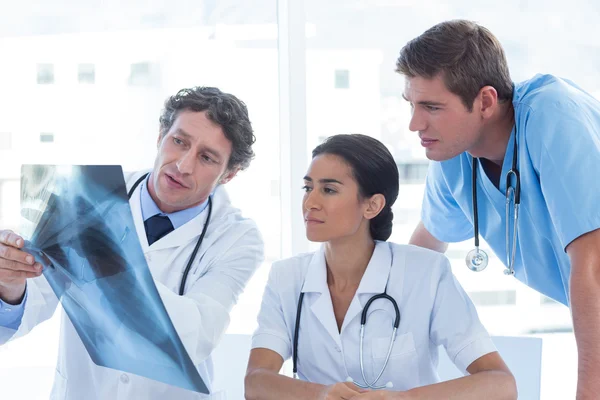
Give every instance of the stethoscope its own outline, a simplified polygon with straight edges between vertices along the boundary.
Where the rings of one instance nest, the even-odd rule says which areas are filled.
[[[187,278],[190,270],[206,232],[209,224],[212,210],[212,199],[210,195],[208,198],[208,211],[207,218],[200,236],[193,251],[186,267],[183,274],[180,285],[179,290],[179,295],[183,295]],[[137,187],[150,173],[146,173],[136,181],[128,193],[128,199],[130,199],[133,193]]]
[[[364,384],[358,383],[349,376],[346,381],[351,382],[357,386],[363,388],[378,389],[393,388],[392,382],[388,382],[386,385],[380,386],[375,384],[381,377],[386,368],[390,358],[400,320],[400,313],[396,301],[384,291],[383,293],[374,296],[369,299],[364,308],[361,315],[360,344],[359,354],[360,360],[360,368]],[[385,299],[391,302],[395,311],[395,320],[393,325],[393,329],[388,350],[383,367],[375,379],[371,382],[368,381],[364,370],[363,355],[363,350],[364,334],[368,310],[372,302],[378,299]],[[299,297],[294,331],[293,346],[293,377],[297,379],[297,369],[298,347],[299,328],[304,292],[301,292]]]
[[[506,176],[505,229],[505,235],[507,267],[504,271],[504,275],[514,275],[514,263],[516,252],[518,219],[519,215],[520,195],[521,190],[520,183],[520,175],[517,166],[517,128],[515,123],[514,149],[512,165]],[[475,248],[468,253],[465,260],[468,268],[477,272],[484,270],[488,264],[488,256],[485,251],[479,249],[479,235],[478,222],[477,199],[477,188],[476,186],[478,159],[473,157],[472,176],[472,192]],[[513,225],[512,250],[510,247],[510,205],[513,201]],[[513,188],[511,177],[515,177],[515,185]]]

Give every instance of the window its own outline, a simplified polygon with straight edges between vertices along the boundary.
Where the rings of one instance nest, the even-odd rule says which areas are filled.
[[[66,12],[57,9],[56,3],[38,0],[33,7],[0,5],[0,17],[8,18],[16,23],[0,25],[0,52],[4,57],[0,69],[0,85],[4,99],[0,98],[1,121],[0,132],[11,132],[11,150],[0,152],[0,181],[6,176],[13,181],[14,190],[8,190],[4,180],[0,200],[1,228],[19,229],[20,217],[19,163],[70,164],[121,164],[126,172],[151,168],[154,161],[158,117],[167,97],[181,89],[196,86],[213,86],[236,96],[246,103],[257,139],[253,148],[257,156],[248,168],[226,185],[233,204],[255,221],[264,235],[266,259],[246,288],[232,311],[228,333],[252,334],[271,263],[280,258],[288,223],[281,218],[283,211],[280,193],[292,186],[289,175],[281,174],[281,157],[270,157],[280,151],[278,34],[277,25],[277,1],[269,0],[253,6],[243,1],[193,3],[172,8],[166,0],[148,2],[82,3]],[[54,377],[61,312],[24,337],[0,346],[0,383],[2,398],[48,398]],[[40,384],[23,387],[14,377],[22,373],[34,377]],[[34,118],[24,118],[23,104],[37,111]],[[300,184],[303,174],[293,181],[293,192],[301,196]],[[330,91],[333,68],[329,67],[324,74]],[[226,37],[210,34],[218,31],[217,26],[229,28]],[[105,24],[105,15],[128,15]],[[28,64],[23,54],[35,56]],[[34,143],[32,154],[27,143]]]
[[[88,63],[84,63],[79,65],[78,70],[78,82],[81,84],[95,84],[95,65]]]
[[[540,295],[540,304],[543,305],[559,305],[560,303],[544,295]]]
[[[0,132],[0,150],[10,150],[11,148],[11,133],[9,132]]]
[[[40,142],[43,143],[53,143],[54,141],[54,134],[52,133],[40,133]]]
[[[399,172],[400,180],[400,184],[413,183],[420,183],[424,181],[427,175],[428,163],[426,160],[419,160],[406,163],[397,162]]]
[[[54,64],[37,64],[37,84],[53,84],[55,79],[54,74]]]
[[[348,89],[350,84],[349,79],[350,79],[348,70],[336,70],[335,73],[335,88],[338,89]]]
[[[476,306],[489,306],[512,305],[516,305],[516,291],[512,290],[506,290],[504,291],[487,291],[469,292],[469,295]]]
[[[147,86],[151,84],[152,80],[152,65],[148,62],[132,63],[130,69],[129,81],[128,81],[131,86]]]

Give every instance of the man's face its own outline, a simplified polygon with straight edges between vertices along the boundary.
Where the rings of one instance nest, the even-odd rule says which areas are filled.
[[[238,169],[230,170],[226,169],[232,150],[232,144],[225,136],[221,126],[213,122],[207,117],[205,112],[197,112],[184,110],[179,112],[171,128],[164,134],[159,135],[158,144],[158,150],[149,186],[150,193],[160,209],[167,214],[192,207],[204,202],[217,185],[226,183],[236,175]]]
[[[418,133],[421,140],[421,144],[426,150],[426,155],[430,160],[441,161],[450,159],[466,151],[472,150],[477,147],[481,137],[482,119],[478,109],[480,98],[476,98],[471,113],[465,106],[459,97],[448,90],[440,75],[432,79],[428,79],[420,77],[405,77],[405,90],[403,96],[411,104],[412,114],[409,126],[410,130]]]

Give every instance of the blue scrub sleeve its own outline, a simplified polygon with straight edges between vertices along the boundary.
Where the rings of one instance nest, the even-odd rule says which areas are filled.
[[[473,238],[473,225],[459,206],[447,184],[444,174],[442,163],[433,161],[429,163],[426,181],[425,190],[422,206],[421,219],[426,229],[437,239],[444,242],[458,242]],[[451,168],[459,164],[453,162],[456,160],[450,160],[445,167]],[[470,190],[471,186],[470,181],[467,185],[463,182],[461,186],[463,190]],[[454,171],[457,175],[461,173],[460,171]]]
[[[27,290],[23,299],[21,303],[17,305],[11,305],[4,302],[0,299],[0,326],[6,328],[10,329],[17,330],[21,323],[22,318],[24,314],[24,309],[27,297]]]
[[[530,112],[525,123],[527,147],[533,164],[539,176],[542,193],[552,221],[564,251],[573,240],[584,234],[600,228],[600,105],[590,98],[588,106],[577,104],[567,98],[553,102],[549,102],[535,111]],[[523,192],[531,185],[527,182],[522,182]]]

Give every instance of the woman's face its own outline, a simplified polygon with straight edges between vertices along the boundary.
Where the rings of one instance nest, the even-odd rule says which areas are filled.
[[[360,198],[358,185],[353,176],[351,168],[342,158],[329,154],[321,154],[313,159],[304,180],[303,212],[307,237],[312,242],[324,242],[354,235],[360,230],[369,228],[369,221],[364,215],[368,214],[369,200]]]

